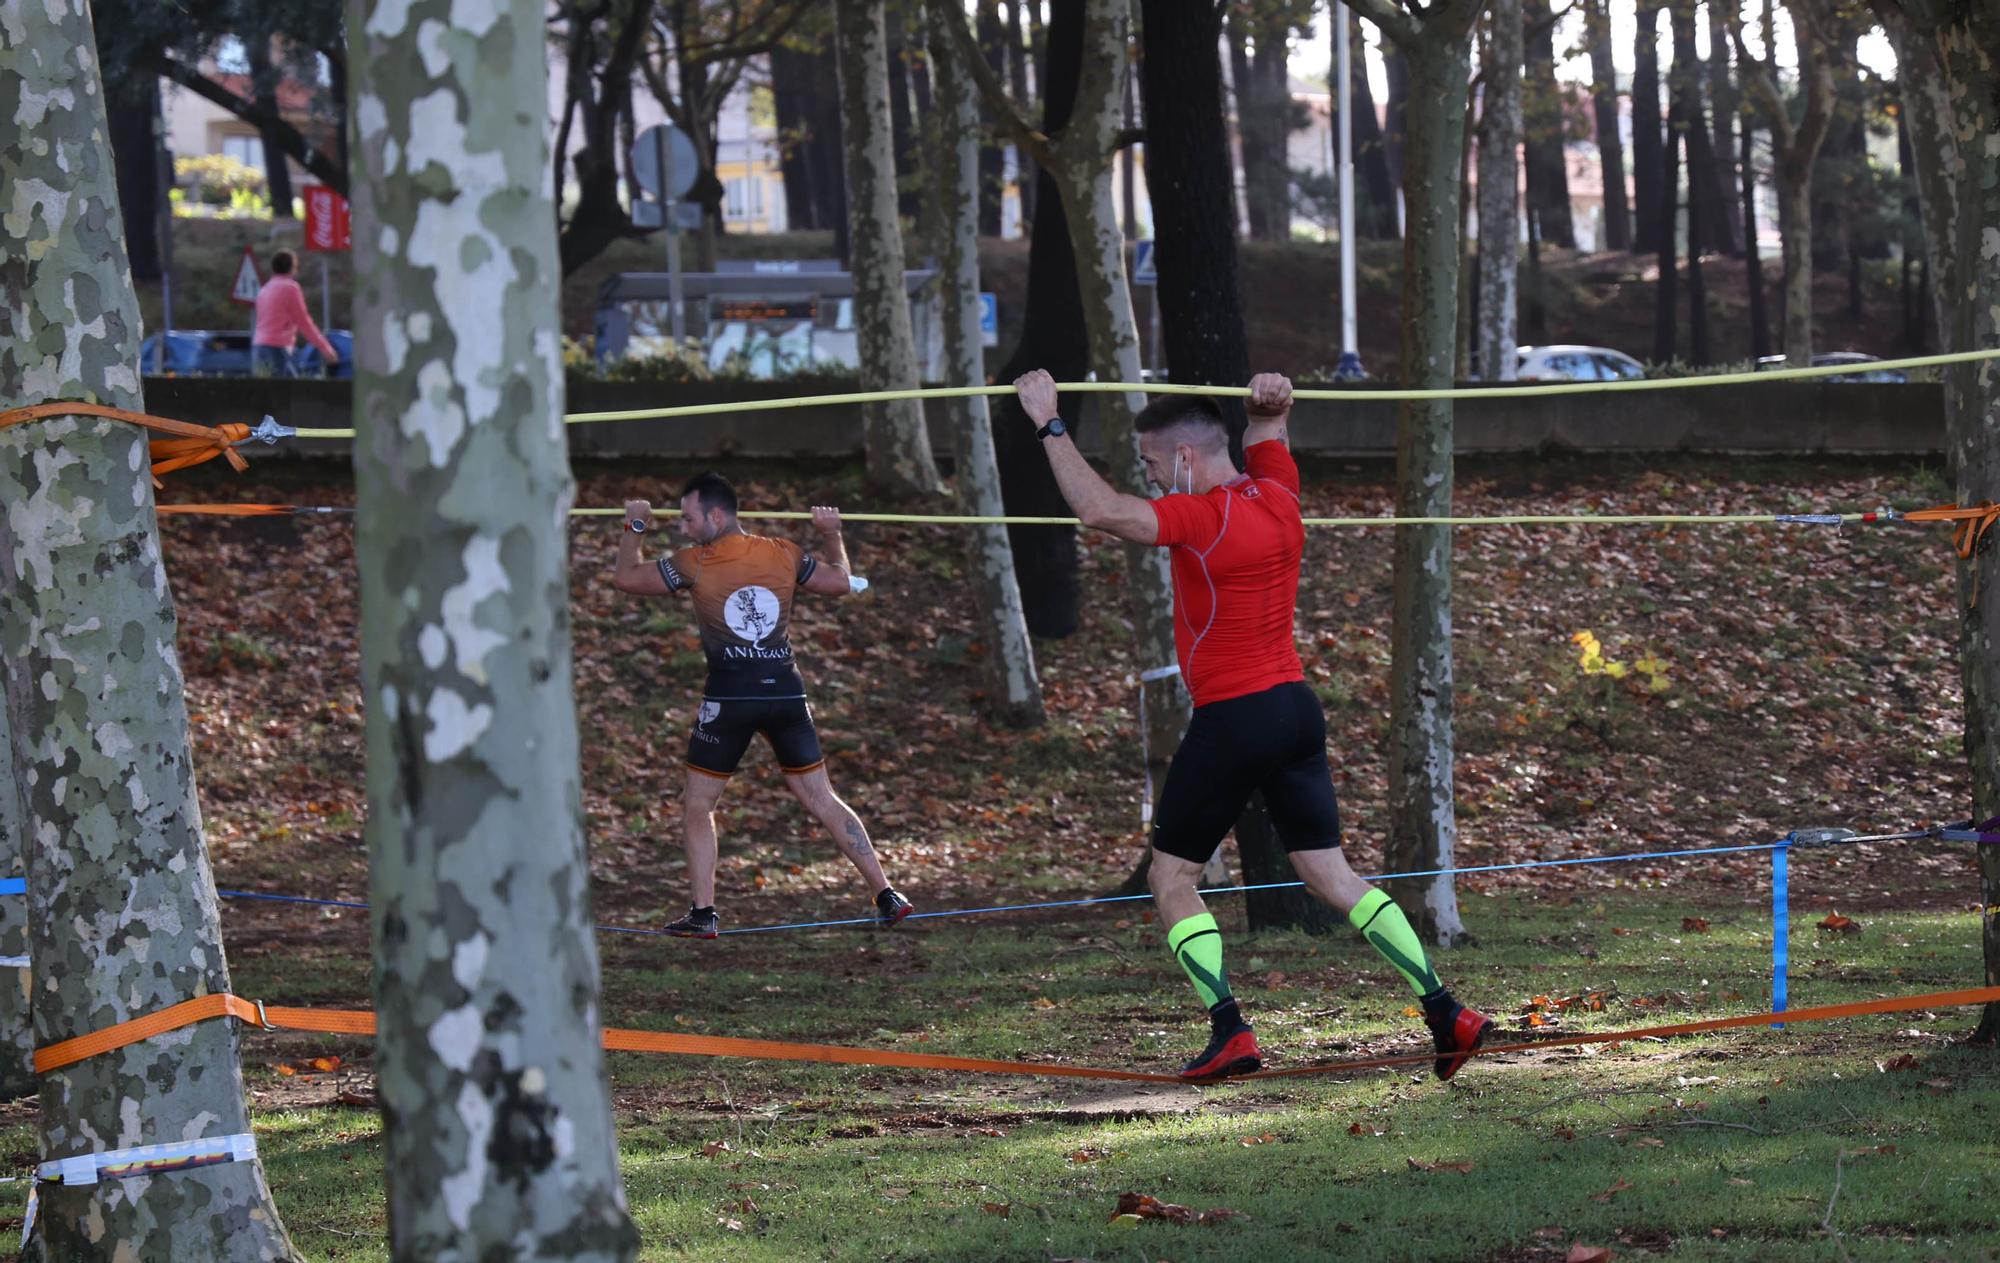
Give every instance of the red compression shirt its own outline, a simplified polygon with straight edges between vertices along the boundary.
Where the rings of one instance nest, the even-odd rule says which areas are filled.
[[[1303,544],[1298,469],[1285,443],[1276,440],[1257,443],[1244,451],[1248,473],[1199,495],[1173,494],[1152,502],[1158,523],[1158,544],[1169,547],[1174,591],[1176,648],[1182,672],[1196,706],[1254,693],[1304,678],[1294,639],[1294,619]]]

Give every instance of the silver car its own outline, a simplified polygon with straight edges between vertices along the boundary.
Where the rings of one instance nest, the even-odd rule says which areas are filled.
[[[1592,381],[1618,381],[1643,378],[1644,370],[1640,362],[1623,352],[1600,346],[1554,344],[1541,346],[1522,346],[1517,348],[1516,379],[1529,382]]]

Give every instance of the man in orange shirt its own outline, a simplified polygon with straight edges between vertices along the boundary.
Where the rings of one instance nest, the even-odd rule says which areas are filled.
[[[811,509],[824,556],[816,556],[788,540],[747,534],[738,523],[736,492],[719,474],[705,473],[689,481],[681,492],[679,533],[692,544],[654,562],[644,558],[640,539],[654,527],[653,509],[646,500],[628,500],[613,586],[637,595],[692,594],[708,668],[704,696],[690,742],[684,800],[684,845],[694,897],[689,913],[663,928],[670,936],[712,939],[720,933],[714,893],[717,852],[714,809],[754,735],[761,732],[773,748],[789,788],[873,889],[878,923],[889,927],[909,915],[913,906],[886,879],[860,818],[831,788],[805,690],[786,634],[795,591],[844,596],[853,587],[837,509],[818,505]]]
[[[272,256],[272,277],[259,290],[256,301],[256,320],[252,351],[254,375],[261,377],[297,376],[290,358],[301,333],[319,352],[328,371],[341,360],[338,352],[310,317],[302,287],[295,277],[296,257],[291,250],[279,250]]]

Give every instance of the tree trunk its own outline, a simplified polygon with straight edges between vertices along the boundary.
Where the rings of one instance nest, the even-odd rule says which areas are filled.
[[[613,243],[638,234],[623,206],[619,184],[620,125],[629,121],[630,84],[638,72],[638,64],[653,11],[653,0],[605,0],[611,44],[603,66],[596,70],[594,87],[580,108],[584,129],[584,143],[572,162],[577,182],[577,204],[560,233],[561,264],[566,277],[597,256]]]
[[[1407,54],[1398,46],[1390,46],[1383,49],[1386,89],[1384,136],[1385,154],[1395,189],[1400,192],[1408,187],[1405,177],[1408,119],[1411,71]],[[1396,216],[1400,232],[1403,214]]]
[[[1687,267],[1690,343],[1689,357],[1691,365],[1705,367],[1713,363],[1701,250],[1695,243],[1701,240],[1706,227],[1703,199],[1690,195],[1687,204]],[[1695,129],[1690,128],[1683,143],[1690,151],[1694,148]],[[1696,161],[1691,151],[1688,158],[1691,169]]]
[[[1739,206],[1731,193],[1737,184],[1732,126],[1739,111],[1740,100],[1731,73],[1727,26],[1742,0],[1704,0],[1708,23],[1710,54],[1708,61],[1709,103],[1712,114],[1712,137],[1709,151],[1713,157],[1714,175],[1711,186],[1715,193],[1712,207],[1704,207],[1704,219],[1712,211],[1722,217],[1709,223],[1717,250],[1735,257],[1743,250],[1744,228]]]
[[[1631,216],[1627,196],[1623,141],[1620,132],[1620,112],[1608,6],[1610,0],[1585,0],[1584,11],[1592,72],[1594,121],[1604,186],[1604,238],[1600,245],[1604,249],[1622,251],[1632,248]]]
[[[1662,153],[1663,222],[1657,253],[1654,362],[1664,364],[1674,361],[1678,353],[1677,321],[1678,317],[1677,295],[1678,263],[1679,157],[1684,127],[1680,100],[1671,97]]]
[[[290,220],[294,218],[292,185],[287,157],[280,141],[267,130],[262,135],[262,146],[270,205],[274,220]],[[273,67],[269,53],[269,34],[253,31],[244,40],[250,68],[254,98],[259,108],[274,115],[278,112],[277,83],[278,73]]]
[[[899,5],[893,13],[884,4],[885,60],[890,123],[895,176],[897,214],[900,220],[915,222],[921,214],[922,183],[916,170],[918,141],[912,122],[913,85],[903,27],[903,11]]]
[[[1527,203],[1534,211],[1543,242],[1574,250],[1576,242],[1565,151],[1567,122],[1562,92],[1555,78],[1554,19],[1550,0],[1524,0],[1519,9],[1528,26],[1523,43],[1523,132]]]
[[[1453,661],[1451,645],[1452,541],[1450,527],[1405,525],[1395,530],[1389,769],[1390,820],[1384,860],[1392,872],[1452,867],[1456,836],[1453,784]],[[1460,258],[1456,228],[1458,199],[1450,194],[1458,179],[1470,73],[1467,41],[1440,33],[1403,47],[1412,74],[1404,181],[1406,216],[1403,288],[1402,382],[1412,388],[1448,388],[1453,369]],[[1399,516],[1447,516],[1451,512],[1453,481],[1452,405],[1449,400],[1405,401],[1399,410],[1396,511]],[[1444,947],[1466,938],[1450,876],[1398,880],[1390,890],[1425,941]]]
[[[1720,237],[1717,227],[1725,222],[1723,207],[1730,201],[1718,176],[1720,168],[1711,144],[1711,131],[1705,117],[1701,89],[1702,66],[1696,44],[1695,0],[1675,0],[1669,12],[1674,48],[1670,90],[1682,119],[1682,139],[1687,175],[1687,204],[1691,208],[1689,224],[1702,226],[1699,234],[1688,237],[1687,248],[1691,259],[1704,249],[1732,250],[1734,244]]]
[[[187,740],[187,714],[175,642],[176,616],[159,549],[144,431],[122,422],[64,415],[0,430],[0,666],[11,730],[11,785],[23,835],[34,1043],[45,1047],[230,987]],[[0,394],[11,406],[79,399],[141,411],[138,301],[129,276],[93,28],[85,0],[0,1],[0,186],[21,201],[0,266]],[[145,1177],[43,1183],[31,1257],[59,1260],[296,1260],[254,1150],[235,1160]],[[177,1141],[250,1135],[235,1023],[216,1019],[98,1055],[40,1077],[39,1151],[48,1161]]]
[[[929,41],[936,96],[935,124],[941,135],[931,165],[943,292],[944,347],[948,381],[977,382],[984,378],[980,337],[978,234],[981,203],[981,127],[973,89],[953,55],[945,17],[930,22]],[[1011,547],[1004,525],[969,527],[967,554],[987,649],[984,659],[988,707],[1008,727],[1040,726],[1046,717]],[[986,397],[976,395],[962,401],[955,420],[955,480],[962,511],[975,516],[1002,516],[1004,505]]]
[[[1485,381],[1513,381],[1516,375],[1519,250],[1519,149],[1523,125],[1522,75],[1523,51],[1522,3],[1518,0],[1492,0],[1490,34],[1482,55],[1482,102],[1478,130],[1478,260],[1475,352],[1478,376]]]
[[[1005,178],[1005,157],[1003,148],[982,131],[979,150],[978,175],[978,210],[977,229],[980,236],[998,238],[1002,231],[1002,195]],[[990,70],[998,77],[1004,79],[1007,73],[1007,46],[1000,5],[994,0],[982,0],[976,10],[976,27],[979,43]],[[983,380],[983,371],[970,381]]]
[[[1934,273],[1941,347],[1966,348],[2000,346],[2000,252],[1989,245],[2000,220],[2000,19],[1991,8],[1909,0],[1902,7],[1879,6],[1877,11],[1896,43],[1898,68],[1922,199],[1929,262]],[[1970,559],[1959,561],[1960,657],[1965,703],[1965,739],[1975,820],[2000,815],[2000,598],[2000,554],[1989,538]],[[1944,370],[1949,460],[1959,504],[1975,504],[2000,499],[2000,375],[1990,362],[1954,365]],[[2000,846],[1977,849],[1985,983],[2000,986]],[[2000,1040],[2000,1004],[1987,1005],[1973,1039],[1990,1044]]]
[[[1219,18],[1207,7],[1196,17],[1171,0],[1146,0],[1141,11],[1145,45],[1142,86],[1149,125],[1176,141],[1149,152],[1148,173],[1153,188],[1158,279],[1154,295],[1161,305],[1164,349],[1175,381],[1233,385],[1247,381],[1250,371],[1228,184],[1228,139],[1223,124],[1221,66],[1218,51]],[[1238,821],[1235,832],[1245,883],[1294,880],[1289,861],[1260,797]],[[1251,928],[1297,928],[1321,933],[1340,923],[1330,909],[1298,891],[1258,891],[1245,896]],[[1239,401],[1223,399],[1238,463],[1245,420]],[[1152,745],[1158,784],[1173,748]]]
[[[1671,212],[1665,206],[1673,194],[1658,187],[1663,164],[1661,103],[1657,53],[1659,4],[1641,0],[1636,11],[1631,115],[1635,229],[1631,249],[1638,254],[1658,253],[1662,231],[1670,231]]]
[[[785,201],[787,227],[792,231],[810,231],[826,226],[818,222],[813,186],[814,171],[806,106],[811,94],[812,54],[781,44],[770,52],[771,95],[778,135],[779,162]]]
[[[571,677],[567,512],[574,498],[564,435],[557,254],[546,182],[545,122],[512,103],[547,99],[538,0],[418,0],[406,15],[350,0],[355,79],[357,376],[355,386],[357,542],[367,726],[371,918],[390,1244],[397,1260],[480,1260],[524,1255],[604,1263],[634,1258],[638,1244],[620,1184],[604,1057]],[[450,28],[443,57],[428,58],[422,30]],[[450,155],[451,181],[422,178],[438,155]]]
[[[0,964],[0,1101],[13,1101],[36,1094],[39,1085],[33,1067],[34,1040],[30,1006],[30,970],[25,964],[29,949],[26,898],[0,895],[0,953],[7,961]],[[0,877],[23,878],[27,838],[22,818],[22,797],[14,773],[13,748],[4,683],[0,678],[0,848]],[[4,560],[0,560],[0,585],[12,579]],[[0,637],[0,650],[13,651],[5,637]]]
[[[1030,40],[1024,27],[1021,11],[1024,0],[1003,0],[1007,28],[1009,86],[1013,99],[1024,104],[1029,100],[1029,68],[1032,61],[1036,72],[1036,86],[1043,100],[1045,115],[1050,109],[1049,101],[1053,92],[1068,91],[1073,95],[1074,73],[1070,74],[1071,87],[1063,90],[1054,86],[1062,82],[1051,51],[1046,59],[1041,54],[1054,41]],[[1038,198],[1042,185],[1032,159],[1022,146],[1016,145],[1016,178],[1022,223],[1032,236],[1038,219]],[[1057,23],[1065,22],[1064,5],[1056,14]],[[1020,542],[1017,532],[1015,538],[1018,562]],[[1002,446],[1003,478],[1007,477]],[[1043,466],[1046,474],[1046,460],[1037,455]],[[1031,0],[1038,8],[1040,0]]]
[[[860,346],[862,386],[869,391],[911,389],[920,385],[910,306],[904,283],[905,269],[890,120],[888,53],[884,24],[884,0],[836,0],[835,27],[840,83],[844,166],[852,228],[855,321]],[[925,426],[922,402],[914,399],[866,406],[864,428],[868,480],[877,490],[906,495],[934,494],[942,489]]]
[[[1287,139],[1291,106],[1286,59],[1288,26],[1287,5],[1266,0],[1247,24],[1256,46],[1245,68],[1246,77],[1237,83],[1239,123],[1242,140],[1245,197],[1252,239],[1282,241],[1290,238],[1291,200]],[[1179,21],[1195,20],[1184,12]]]
[[[1082,67],[1074,108],[1047,162],[1053,165],[1077,264],[1078,285],[1091,353],[1091,366],[1101,381],[1138,382],[1141,374],[1138,335],[1125,268],[1124,247],[1113,200],[1110,155],[1120,124],[1120,100],[1130,8],[1125,0],[1084,0]],[[1133,626],[1135,651],[1141,671],[1177,664],[1171,582],[1166,549],[1128,543],[1124,544],[1127,614]],[[1145,496],[1150,491],[1140,462],[1133,416],[1144,404],[1143,394],[1095,394],[1107,480],[1126,494]],[[1179,674],[1138,684],[1145,696],[1147,753],[1156,762],[1169,758],[1187,723],[1191,703]]]
[[[1232,188],[1240,188],[1242,200],[1240,222],[1248,235],[1262,239],[1262,207],[1256,203],[1248,170],[1251,147],[1258,142],[1253,141],[1256,87],[1252,80],[1248,50],[1248,10],[1231,5],[1224,32],[1230,56],[1228,82],[1231,108],[1226,116],[1233,119],[1236,143],[1232,159]]]
[[[1738,119],[1740,128],[1739,149],[1746,284],[1751,341],[1750,351],[1753,361],[1771,354],[1765,280],[1758,243],[1753,152],[1754,131],[1748,113]]]
[[[1395,182],[1390,170],[1387,147],[1373,97],[1366,54],[1367,45],[1358,20],[1344,3],[1335,8],[1350,23],[1352,71],[1350,75],[1354,162],[1361,195],[1357,197],[1356,218],[1357,237],[1388,241],[1398,235],[1395,205]]]
[[[116,182],[121,211],[128,228],[126,244],[134,281],[159,282],[162,272],[159,232],[160,201],[163,194],[161,166],[161,142],[155,128],[158,112],[159,80],[154,74],[132,74],[126,82],[106,84],[110,102],[108,139],[116,162]]]

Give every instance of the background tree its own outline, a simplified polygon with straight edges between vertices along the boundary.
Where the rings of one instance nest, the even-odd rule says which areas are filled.
[[[564,275],[570,274],[618,241],[644,234],[631,222],[620,180],[621,139],[632,131],[632,90],[646,46],[654,0],[559,0],[555,16],[566,29],[569,66],[554,161],[570,163],[576,178],[577,198],[560,227],[559,248]],[[584,141],[573,156],[567,152],[572,122],[581,126]]]
[[[1758,102],[1771,135],[1780,208],[1780,235],[1784,268],[1783,349],[1788,365],[1802,368],[1810,364],[1813,335],[1812,312],[1812,213],[1811,184],[1814,163],[1831,121],[1834,101],[1833,52],[1825,30],[1827,0],[1791,0],[1786,7],[1792,18],[1799,72],[1803,83],[1803,110],[1795,122],[1779,87],[1774,50],[1767,37],[1772,23],[1765,21],[1767,36],[1763,57],[1752,57],[1744,43],[1740,16],[1729,25],[1744,83]]]
[[[883,0],[837,0],[834,15],[840,86],[845,182],[850,196],[851,246],[855,315],[864,390],[912,389],[921,384],[907,293],[901,223],[896,204],[896,171],[889,114],[888,55]],[[867,405],[863,415],[868,481],[878,489],[904,494],[933,494],[941,488],[919,399]]]
[[[1069,231],[1093,369],[1101,382],[1136,382],[1140,377],[1137,329],[1111,187],[1111,158],[1121,138],[1122,75],[1127,73],[1128,10],[1123,0],[1085,0],[1075,104],[1061,130],[1051,135],[1035,131],[987,70],[961,14],[952,13],[953,36],[962,66],[972,70],[988,109],[1054,180]],[[1165,549],[1124,544],[1127,611],[1134,632],[1134,652],[1142,671],[1176,663],[1171,586]],[[1108,480],[1124,493],[1148,494],[1132,421],[1143,397],[1110,392],[1093,395]],[[1138,683],[1146,702],[1146,739],[1151,761],[1168,759],[1188,719],[1189,699],[1182,680],[1176,675]]]
[[[1662,6],[1653,0],[1637,0],[1633,41],[1634,69],[1631,92],[1631,110],[1634,230],[1631,248],[1637,254],[1657,253],[1662,232],[1671,230],[1672,216],[1666,205],[1674,193],[1659,186],[1663,169],[1661,96],[1658,69],[1658,19]]]
[[[957,66],[943,20],[929,22],[928,41],[935,96],[938,151],[931,165],[936,210],[933,215],[943,287],[944,348],[948,381],[972,383],[983,380],[980,318],[978,236],[982,181],[982,133],[973,86]],[[1046,717],[1011,548],[1004,525],[969,527],[967,554],[989,652],[984,657],[989,707],[1009,727],[1039,726]],[[954,476],[962,510],[974,516],[1000,516],[1004,506],[986,397],[976,395],[962,400],[955,419]]]
[[[1734,256],[1740,254],[1744,246],[1744,222],[1737,197],[1737,148],[1734,129],[1740,115],[1740,97],[1732,74],[1728,29],[1731,14],[1740,11],[1741,0],[1703,0],[1708,32],[1707,84],[1712,127],[1711,150],[1715,173],[1713,179],[1715,210],[1722,217],[1713,227],[1712,239],[1718,251]]]
[[[1449,387],[1455,362],[1460,257],[1457,207],[1470,75],[1469,40],[1484,0],[1439,0],[1420,11],[1402,9],[1388,0],[1349,0],[1357,12],[1375,22],[1408,61],[1410,85],[1403,178],[1405,222],[1400,370],[1405,386],[1420,388]],[[1453,775],[1453,680],[1451,638],[1451,534],[1448,527],[1403,527],[1395,532],[1389,774],[1390,817],[1384,859],[1391,871],[1451,868],[1455,842]],[[1399,406],[1396,513],[1400,516],[1447,517],[1453,499],[1452,412],[1450,400],[1407,401]],[[1451,945],[1465,938],[1450,877],[1399,880],[1391,890],[1420,934],[1436,945]]]
[[[1523,0],[1520,10],[1526,25],[1521,46],[1523,53],[1522,129],[1527,206],[1539,242],[1571,249],[1576,243],[1566,158],[1567,122],[1564,93],[1555,76],[1554,29],[1556,17],[1550,0]]]
[[[1478,262],[1474,350],[1479,376],[1488,381],[1513,381],[1516,375],[1519,238],[1520,142],[1523,130],[1523,29],[1521,0],[1491,0],[1481,56],[1481,105],[1478,128],[1477,162]]]
[[[1395,182],[1391,175],[1387,145],[1373,95],[1362,23],[1344,3],[1334,0],[1329,5],[1333,18],[1350,23],[1350,53],[1352,65],[1350,76],[1350,99],[1344,107],[1353,109],[1353,151],[1359,190],[1365,196],[1357,197],[1356,216],[1357,235],[1365,239],[1388,240],[1397,237]],[[1329,86],[1331,91],[1337,81],[1330,71]]]
[[[1989,244],[2000,219],[2000,14],[1991,6],[1903,0],[1874,6],[1894,42],[1922,201],[1941,347],[1969,348],[2000,346],[2000,252]],[[1960,654],[1966,717],[1964,744],[1972,780],[1972,809],[1977,820],[2000,814],[2000,600],[2000,553],[1989,534],[1973,556],[1958,563]],[[1945,368],[1948,458],[1959,504],[2000,502],[2000,371],[1989,361]],[[1982,846],[1978,850],[1983,953],[1987,985],[2000,985],[2000,847]],[[1987,1005],[1973,1038],[1981,1043],[2000,1042],[2000,1005]]]
[[[560,273],[550,204],[540,0],[419,0],[404,9],[351,0],[356,104],[356,551],[361,593],[377,1065],[392,1253],[404,1260],[467,1260],[519,1256],[612,1263],[637,1253],[619,1177],[604,1057],[571,675],[567,521],[574,490],[567,459],[558,327]]]
[[[1747,299],[1747,316],[1750,332],[1750,352],[1752,359],[1761,359],[1771,353],[1765,279],[1758,240],[1756,189],[1756,168],[1754,160],[1754,123],[1752,114],[1739,103],[1738,111],[1738,176],[1740,181]]]
[[[797,36],[782,42],[771,52],[770,69],[789,225],[796,230],[833,230],[835,255],[845,261],[849,255],[848,224],[841,142],[838,81],[829,30],[808,41]],[[824,26],[824,21],[814,21],[807,30]]]
[[[144,431],[122,422],[70,414],[0,429],[0,685],[9,713],[13,805],[25,845],[33,1039],[41,1047],[231,988],[195,789],[173,603],[160,555]],[[129,275],[92,22],[84,0],[0,0],[0,186],[13,201],[0,261],[0,395],[11,407],[72,400],[141,411],[138,300]],[[80,1061],[40,1077],[39,1150],[46,1159],[250,1133],[234,1022],[209,1021]],[[33,1257],[238,1260],[296,1259],[258,1161],[252,1157],[144,1178],[42,1184]]]
[[[1231,7],[1229,21],[1249,236],[1259,240],[1289,241],[1292,209],[1288,137],[1303,121],[1303,112],[1291,97],[1288,63],[1290,38],[1294,27],[1311,16],[1307,0],[1245,0]],[[1175,18],[1162,20],[1199,21],[1196,15],[1184,11]],[[1246,38],[1252,49],[1244,55]]]
[[[1599,151],[1604,191],[1604,249],[1623,251],[1632,248],[1631,214],[1627,197],[1625,163],[1608,0],[1583,0],[1586,39],[1592,71],[1592,99],[1595,136]]]

